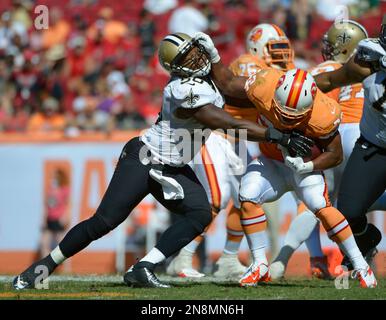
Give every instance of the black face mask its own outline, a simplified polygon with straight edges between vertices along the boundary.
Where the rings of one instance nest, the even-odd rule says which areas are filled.
[[[383,24],[381,28],[381,31],[379,37],[380,42],[383,48],[386,50],[386,24]]]
[[[322,54],[324,61],[333,60],[334,54],[334,49],[333,47],[328,40],[324,39],[322,41],[323,45],[322,50]]]

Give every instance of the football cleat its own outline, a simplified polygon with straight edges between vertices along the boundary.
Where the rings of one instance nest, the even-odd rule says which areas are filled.
[[[242,264],[239,260],[237,254],[228,254],[224,253],[217,261],[215,265],[215,266],[216,271],[212,275],[217,278],[229,279],[231,280],[235,278],[239,278],[244,275],[247,269],[247,267]]]
[[[358,279],[362,288],[375,288],[377,285],[377,281],[373,272],[371,268],[368,266],[367,268],[363,269],[357,269],[353,271],[351,275],[353,279]]]
[[[333,279],[328,269],[328,261],[326,256],[322,256],[324,257],[311,257],[310,259],[311,273],[313,277],[324,280],[329,280]]]
[[[278,280],[284,278],[285,271],[286,269],[286,265],[281,261],[276,261],[272,263],[269,268],[270,270],[270,275],[272,280]]]
[[[24,275],[22,274],[19,275],[13,279],[13,286],[15,290],[19,290],[30,289],[34,288],[34,281],[33,281]]]
[[[176,276],[186,278],[200,278],[206,275],[202,273],[193,268],[193,254],[189,252],[182,248],[178,255],[171,261],[166,270],[166,273],[171,276]]]
[[[170,285],[162,283],[156,276],[153,272],[154,264],[146,262],[140,262],[135,265],[131,266],[124,276],[124,281],[128,286],[137,287],[163,288],[170,288]]]
[[[201,278],[205,276],[205,274],[201,273],[198,271],[192,268],[183,268],[177,275],[182,278]]]
[[[259,264],[252,263],[246,272],[239,281],[241,287],[242,286],[255,286],[259,283],[264,282],[270,282],[271,280],[270,273],[268,265],[263,263]]]
[[[43,269],[36,269],[39,267],[44,267],[44,261],[40,260],[40,261],[35,263],[28,268],[19,275],[13,279],[13,283],[12,284],[14,288],[14,289],[18,290],[29,289],[33,289],[37,287],[37,285],[42,285],[46,279],[47,279],[49,274],[43,274],[41,270]]]

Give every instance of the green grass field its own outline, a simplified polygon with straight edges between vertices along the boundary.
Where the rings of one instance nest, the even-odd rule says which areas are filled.
[[[315,299],[319,300],[330,299],[338,300],[345,299],[386,299],[386,279],[378,279],[378,287],[374,289],[361,289],[358,282],[354,280],[349,280],[349,289],[336,289],[333,281],[326,281],[303,278],[295,278],[264,284],[251,288],[240,288],[237,283],[227,282],[215,282],[214,278],[208,277],[198,281],[187,281],[183,279],[173,279],[169,277],[161,276],[161,280],[168,281],[173,284],[173,288],[167,289],[148,289],[130,288],[124,285],[121,276],[75,276],[71,277],[61,276],[53,276],[49,283],[49,290],[28,290],[19,292],[12,289],[11,284],[12,277],[2,276],[0,280],[0,299],[138,299],[155,300],[160,299],[183,300],[242,299]]]

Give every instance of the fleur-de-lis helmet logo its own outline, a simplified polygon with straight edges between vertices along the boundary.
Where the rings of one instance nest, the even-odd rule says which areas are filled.
[[[345,43],[350,41],[351,40],[351,36],[346,33],[345,31],[344,33],[337,36],[337,42],[342,44],[346,44]]]

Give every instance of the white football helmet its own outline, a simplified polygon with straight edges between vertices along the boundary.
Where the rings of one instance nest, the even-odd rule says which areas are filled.
[[[276,87],[273,106],[275,111],[280,117],[280,118],[286,122],[292,122],[298,120],[302,120],[307,116],[308,116],[312,109],[315,96],[317,92],[317,86],[311,74],[301,69],[291,69],[281,76]]]
[[[293,63],[294,57],[294,53],[289,40],[282,29],[273,24],[258,24],[247,34],[246,45],[247,51],[254,55],[256,55],[263,60],[270,66],[282,69],[290,63]]]

